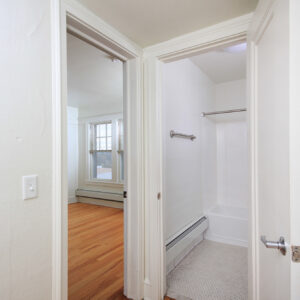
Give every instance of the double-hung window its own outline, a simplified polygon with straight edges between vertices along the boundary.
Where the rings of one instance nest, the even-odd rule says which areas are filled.
[[[123,132],[123,119],[111,118],[113,119],[99,122],[89,123],[90,151],[89,150],[90,160],[90,180],[103,181],[115,183],[122,183],[124,179],[124,175]]]

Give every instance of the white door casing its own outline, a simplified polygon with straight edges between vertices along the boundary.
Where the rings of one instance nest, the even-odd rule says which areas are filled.
[[[295,95],[291,94],[292,84],[296,73],[292,72],[291,41],[293,32],[290,26],[292,21],[290,14],[294,0],[266,0],[260,2],[254,15],[252,24],[250,28],[248,41],[249,51],[248,61],[249,99],[250,138],[251,144],[251,217],[249,255],[249,299],[266,300],[299,299],[299,277],[296,277],[300,266],[291,261],[291,248],[287,245],[287,253],[284,257],[277,249],[267,249],[259,239],[264,234],[268,240],[277,241],[282,235],[288,245],[299,242],[300,227],[295,215],[294,209],[299,207],[300,195],[295,179],[299,177],[300,170],[299,159],[296,155],[299,145],[296,135],[300,129],[299,114],[296,120],[295,110],[299,113],[299,97],[298,104],[295,100],[299,94],[299,90],[295,90]]]
[[[143,131],[142,117],[143,113],[141,77],[142,69],[141,57],[143,52],[139,47],[77,2],[72,0],[54,0],[52,7],[52,51],[53,59],[52,63],[53,95],[53,200],[53,221],[52,248],[53,254],[52,271],[52,300],[67,300],[67,251],[68,247],[67,240],[68,233],[67,226],[68,215],[67,210],[67,189],[68,185],[67,176],[67,66],[66,39],[67,29],[76,35],[97,47],[109,52],[124,61],[124,72],[125,76],[124,89],[124,116],[126,132],[126,144],[124,149],[126,169],[126,175],[127,199],[124,203],[125,208],[124,213],[125,224],[124,229],[125,240],[124,285],[125,294],[131,299],[143,299],[144,268],[143,247],[143,226],[136,226],[143,223],[143,145],[142,141]]]
[[[161,85],[162,65],[163,63],[177,60],[189,57],[222,46],[226,47],[231,44],[245,41],[252,14],[242,16],[171,40],[160,44],[149,47],[144,50],[144,118],[145,148],[144,152],[145,162],[145,267],[144,300],[162,300],[166,289],[165,252],[163,207],[164,207],[162,170],[163,166],[162,155],[162,121],[161,117],[162,111],[162,89]],[[159,200],[158,192],[161,196]]]

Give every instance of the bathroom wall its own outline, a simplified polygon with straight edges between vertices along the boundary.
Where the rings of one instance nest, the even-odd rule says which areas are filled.
[[[173,236],[186,226],[203,214],[203,208],[208,202],[215,203],[217,194],[216,185],[217,172],[216,157],[216,134],[215,123],[210,120],[201,117],[201,111],[214,110],[215,95],[214,84],[200,69],[189,60],[185,59],[180,61],[169,63],[164,65],[163,76],[163,116],[164,182],[165,189],[163,192],[165,203],[166,222],[165,235],[166,239]],[[193,134],[197,137],[194,141],[177,138],[170,138],[170,129],[188,134]]]
[[[221,121],[216,122],[217,142],[217,164],[218,174],[217,178],[218,194],[218,203],[222,205],[241,207],[247,207],[249,194],[248,177],[248,145],[247,134],[246,113],[237,113],[233,114],[228,114],[225,119],[216,119]],[[217,110],[236,108],[246,108],[246,84],[245,80],[239,80],[216,85],[216,106]]]
[[[68,119],[68,203],[72,203],[76,202],[76,198],[75,193],[78,186],[78,108],[72,107],[67,107]]]

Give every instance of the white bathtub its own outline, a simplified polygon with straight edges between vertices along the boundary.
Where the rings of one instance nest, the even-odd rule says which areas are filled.
[[[205,215],[207,216],[209,224],[208,229],[205,234],[205,239],[230,244],[247,247],[248,243],[248,215],[247,208],[234,207],[218,205],[207,211]]]

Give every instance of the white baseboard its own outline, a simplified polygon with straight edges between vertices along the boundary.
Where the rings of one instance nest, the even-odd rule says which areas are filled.
[[[189,252],[204,239],[204,232],[207,228],[208,227],[208,223],[207,218],[206,220],[202,222],[199,226],[194,229],[169,249],[167,251],[166,258],[166,262],[167,274],[172,271]]]
[[[204,239],[221,243],[227,244],[244,247],[248,247],[248,242],[243,240],[236,239],[228,237],[221,236],[213,234],[206,232],[204,236]]]
[[[112,200],[116,201],[123,202],[123,192],[113,192],[101,191],[82,189],[77,189],[76,194],[77,197],[86,197],[96,199],[108,200]]]
[[[123,202],[115,201],[106,200],[94,198],[82,197],[77,197],[78,201],[78,202],[83,203],[97,205],[104,206],[108,207],[117,208],[123,209]]]

